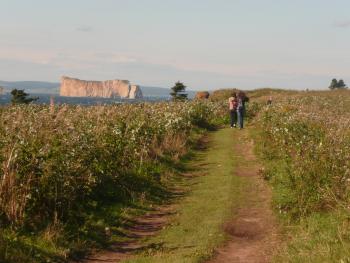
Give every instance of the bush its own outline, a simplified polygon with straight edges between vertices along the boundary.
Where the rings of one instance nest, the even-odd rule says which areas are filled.
[[[63,244],[58,237],[49,244],[56,248],[58,241],[64,247],[69,246],[71,250],[63,253],[70,253],[83,245],[74,245],[75,241],[87,238],[90,221],[96,221],[94,212],[105,209],[112,205],[116,206],[124,204],[129,205],[146,197],[155,198],[165,190],[160,172],[169,161],[177,160],[186,153],[193,129],[214,126],[221,111],[221,103],[198,102],[188,102],[125,104],[110,106],[66,106],[19,105],[0,108],[0,160],[2,164],[0,171],[0,223],[5,229],[11,227],[15,233],[34,233],[45,236],[54,229],[58,236],[65,233],[69,236]],[[10,259],[12,252],[6,256],[1,254],[1,247],[14,248],[9,240],[2,237],[0,232],[0,257]],[[36,240],[33,245],[22,245],[17,247],[25,256],[27,250],[34,251]]]
[[[278,204],[281,209],[295,216],[303,216],[314,212],[327,211],[340,205],[345,207],[349,206],[350,168],[349,156],[350,142],[350,117],[348,111],[350,107],[350,97],[336,96],[319,96],[294,97],[265,108],[264,113],[260,115],[259,121],[263,131],[262,138],[265,148],[265,157],[279,159],[284,163],[284,172],[280,174],[273,174],[268,175],[283,192],[283,197]]]

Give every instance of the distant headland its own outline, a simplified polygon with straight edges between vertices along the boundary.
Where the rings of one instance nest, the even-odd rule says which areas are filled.
[[[140,86],[136,85],[131,85],[128,80],[118,80],[96,81],[89,81],[63,76],[61,79],[60,95],[68,97],[92,97],[113,98],[118,97],[122,98],[137,99],[143,98],[143,95]]]

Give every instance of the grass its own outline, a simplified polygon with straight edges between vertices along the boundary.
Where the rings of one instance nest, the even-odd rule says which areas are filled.
[[[315,213],[293,224],[286,224],[285,235],[287,239],[286,245],[276,257],[274,262],[303,263],[313,262],[311,263],[325,262],[329,263],[333,262],[346,263],[350,262],[349,217],[348,213],[342,210],[338,210],[331,213]]]
[[[151,204],[157,204],[169,200],[168,184],[179,161],[191,146],[191,139],[197,131],[202,132],[219,122],[216,118],[221,108],[221,104],[199,101],[172,103],[147,103],[108,105],[85,107],[74,105],[58,105],[54,107],[43,105],[20,105],[0,107],[0,162],[3,166],[0,170],[0,262],[19,262],[24,263],[58,261],[81,258],[93,248],[103,248],[118,238],[123,237],[125,226],[132,224],[132,215],[149,211]],[[116,232],[117,235],[110,237],[110,232]]]
[[[200,262],[209,258],[212,254],[215,247],[225,241],[226,237],[222,228],[224,222],[231,217],[235,207],[242,201],[242,195],[246,179],[234,176],[234,171],[237,160],[233,152],[234,142],[233,137],[234,131],[227,129],[223,129],[210,134],[210,139],[209,148],[205,151],[196,154],[196,158],[185,165],[188,169],[192,170],[191,177],[183,180],[183,187],[190,187],[190,192],[181,202],[177,208],[177,212],[171,220],[171,224],[166,227],[159,235],[149,238],[146,242],[157,249],[146,251],[134,258],[124,261],[124,263],[129,262],[137,263],[150,262],[172,262],[174,263],[179,262],[183,263],[188,262]]]
[[[273,262],[284,263],[329,263],[333,262],[342,263],[350,263],[350,214],[348,208],[338,207],[328,211],[320,212],[315,212],[302,217],[296,218],[279,207],[290,200],[289,199],[291,189],[285,184],[283,179],[289,168],[286,161],[275,157],[274,150],[267,145],[263,145],[263,139],[258,129],[251,131],[251,136],[255,139],[256,151],[258,157],[259,155],[265,168],[265,179],[269,181],[272,186],[273,192],[273,203],[274,209],[279,219],[282,229],[283,243]]]

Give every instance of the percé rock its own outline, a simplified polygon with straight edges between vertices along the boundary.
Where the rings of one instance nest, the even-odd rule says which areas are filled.
[[[208,99],[210,95],[209,92],[205,91],[201,92],[197,92],[195,98],[198,99]]]
[[[138,85],[131,85],[129,81],[125,80],[118,80],[96,81],[88,81],[71,78],[63,76],[61,79],[60,96],[75,97],[95,97],[112,98],[119,97],[123,98],[136,99],[143,98],[142,91]]]
[[[0,86],[0,95],[3,95],[4,93],[4,88]]]

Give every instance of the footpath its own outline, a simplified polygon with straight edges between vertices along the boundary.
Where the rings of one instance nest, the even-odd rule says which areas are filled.
[[[279,245],[279,234],[276,219],[271,208],[271,201],[272,197],[270,188],[260,176],[261,165],[258,161],[254,153],[254,146],[253,141],[249,138],[248,131],[243,131],[239,131],[235,134],[238,141],[235,145],[235,157],[237,160],[234,176],[242,177],[246,179],[246,190],[243,198],[244,202],[241,203],[235,211],[232,219],[225,223],[225,232],[229,235],[229,239],[221,248],[217,249],[213,259],[207,263],[233,263],[266,263],[270,262]]]
[[[271,209],[271,193],[269,188],[259,175],[260,165],[253,152],[254,145],[248,134],[248,130],[222,129],[209,134],[201,150],[196,152],[193,159],[184,165],[183,179],[179,186],[184,194],[179,200],[178,204],[167,205],[136,219],[133,227],[128,230],[130,236],[134,237],[131,241],[121,244],[117,244],[109,249],[92,256],[84,262],[89,263],[102,262],[165,263],[187,263],[197,262],[220,263],[264,263],[270,262],[278,244],[278,237],[277,224]]]

